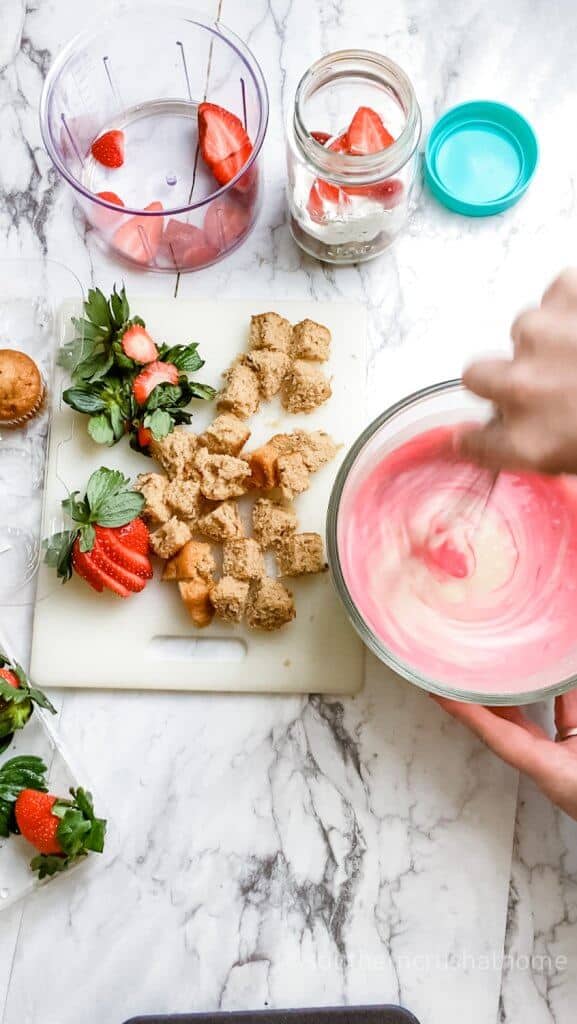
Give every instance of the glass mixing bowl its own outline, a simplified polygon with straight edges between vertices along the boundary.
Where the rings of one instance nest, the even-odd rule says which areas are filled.
[[[260,67],[244,43],[220,23],[206,24],[188,10],[158,4],[154,7],[136,7],[117,14],[73,39],[54,61],[45,82],[40,109],[41,134],[51,160],[74,191],[78,203],[102,246],[118,257],[142,269],[167,272],[197,270],[219,261],[244,242],[254,225],[261,204],[263,181],[261,152],[268,121],[268,94]],[[231,182],[220,188],[198,152],[197,108],[204,100],[225,108],[243,121],[254,148],[248,161]],[[110,129],[124,132],[125,154],[122,167],[106,168],[91,156],[91,144]]]
[[[417,435],[434,427],[447,426],[465,421],[485,421],[490,417],[489,405],[468,393],[458,379],[437,384],[406,397],[387,410],[365,429],[345,457],[332,491],[327,518],[327,545],[329,564],[334,582],[351,622],[369,649],[382,661],[406,679],[427,691],[457,700],[500,706],[527,704],[564,693],[577,685],[577,638],[571,651],[544,670],[520,677],[500,679],[488,678],[486,689],[476,690],[455,686],[441,679],[429,677],[407,662],[401,660],[373,630],[353,600],[347,583],[340,553],[343,549],[344,528],[347,502],[379,462],[391,452]],[[503,660],[506,665],[506,650]]]

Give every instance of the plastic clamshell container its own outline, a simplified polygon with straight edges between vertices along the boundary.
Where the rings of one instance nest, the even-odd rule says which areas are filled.
[[[0,767],[12,758],[25,755],[33,755],[41,758],[48,769],[46,775],[49,791],[61,796],[67,796],[70,787],[86,786],[86,778],[81,778],[71,764],[69,755],[64,752],[62,745],[56,734],[52,721],[57,722],[57,717],[36,707],[26,726],[15,733],[12,743],[0,756]],[[66,870],[39,882],[38,875],[30,869],[30,862],[35,854],[34,848],[20,836],[12,835],[6,839],[0,837],[0,912],[40,888],[68,878],[71,874],[93,869],[102,860],[98,855],[88,856]],[[13,664],[16,659],[5,638],[0,633],[0,648]],[[101,812],[102,808],[98,806],[97,810]]]
[[[65,265],[49,260],[16,258],[0,260],[0,349],[12,349],[24,352],[36,362],[45,383],[45,396],[40,412],[19,427],[0,424],[0,607],[28,605],[34,601],[37,572],[42,553],[41,532],[42,505],[51,414],[55,396],[61,394],[60,373],[56,364],[56,356],[67,328],[59,309],[63,299],[74,297],[81,304],[84,293],[78,279]],[[64,527],[60,523],[55,523],[53,532]]]

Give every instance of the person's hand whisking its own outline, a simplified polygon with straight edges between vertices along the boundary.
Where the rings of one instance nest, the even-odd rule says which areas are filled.
[[[463,375],[464,384],[474,393],[493,402],[498,414],[487,426],[466,429],[459,440],[461,454],[490,469],[531,470],[548,473],[577,473],[577,270],[566,270],[545,292],[540,307],[520,314],[511,330],[514,347],[512,359],[488,359],[475,362]],[[555,706],[555,720],[558,742],[554,742],[543,729],[530,721],[520,708],[488,708],[434,697],[447,712],[467,726],[503,760],[531,777],[545,795],[570,816],[577,819],[577,689],[557,699]]]

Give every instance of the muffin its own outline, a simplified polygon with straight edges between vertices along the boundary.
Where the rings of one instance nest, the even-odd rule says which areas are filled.
[[[37,414],[41,407],[44,395],[44,383],[38,368],[33,360],[22,352],[10,349],[0,349],[0,425],[11,425],[16,426],[26,422]]]

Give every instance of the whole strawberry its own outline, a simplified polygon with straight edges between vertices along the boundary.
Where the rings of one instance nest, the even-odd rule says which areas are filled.
[[[20,791],[15,801],[14,812],[16,827],[19,833],[34,846],[38,853],[31,862],[32,870],[37,871],[40,879],[64,870],[74,862],[92,852],[103,852],[107,822],[95,816],[91,794],[83,789],[70,789],[70,799],[64,799],[45,792],[27,788]]]
[[[30,686],[29,682],[22,668],[17,663],[11,664],[0,648],[0,754],[10,745],[15,731],[24,728],[32,714],[34,705],[38,705],[55,714],[55,709],[43,692]]]
[[[129,481],[121,472],[103,467],[90,476],[84,498],[79,499],[79,492],[75,492],[62,502],[63,508],[77,525],[74,529],[56,534],[46,542],[45,562],[56,570],[63,582],[67,582],[74,572],[83,579],[96,591],[108,590],[124,598],[143,590],[154,572],[148,555],[149,543],[149,529],[139,515],[144,503],[143,497],[129,488]]]

